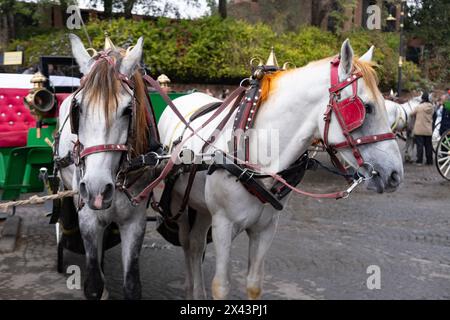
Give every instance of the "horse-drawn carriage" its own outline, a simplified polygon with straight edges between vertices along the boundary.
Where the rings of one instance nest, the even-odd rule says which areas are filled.
[[[276,212],[282,210],[290,191],[315,198],[324,199],[344,199],[365,180],[369,189],[379,193],[396,190],[403,178],[402,160],[392,133],[380,109],[375,72],[371,65],[373,47],[358,59],[354,55],[348,39],[342,44],[340,56],[288,72],[274,63],[254,67],[251,78],[247,79],[223,102],[203,94],[192,94],[172,102],[153,79],[143,76],[140,65],[143,49],[143,37],[139,39],[133,48],[105,50],[91,56],[77,36],[70,35],[72,51],[85,77],[74,95],[63,102],[59,111],[59,130],[53,146],[57,153],[55,164],[66,187],[79,191],[78,209],[68,197],[56,206],[65,207],[51,217],[60,222],[62,235],[68,240],[59,239],[58,248],[86,252],[87,273],[84,289],[87,298],[100,299],[105,292],[101,264],[103,250],[119,242],[118,228],[122,242],[122,261],[124,273],[124,293],[126,298],[140,298],[139,254],[145,232],[146,209],[154,189],[160,182],[179,174],[178,185],[173,188],[175,194],[168,203],[178,211],[168,217],[179,226],[180,243],[185,252],[188,269],[186,281],[189,297],[202,298],[205,293],[202,276],[202,261],[209,229],[212,225],[217,259],[212,291],[215,298],[225,298],[229,290],[229,250],[236,232],[248,231],[250,243],[247,291],[250,298],[259,298],[261,291],[264,258],[275,233],[278,216]],[[309,161],[307,150],[314,138],[321,140],[348,183],[344,190],[331,193],[313,193],[297,188],[306,170],[315,168],[314,161]],[[257,114],[259,130],[276,129],[283,133],[278,146],[283,153],[266,160],[275,162],[257,166],[255,150],[249,146],[250,135],[239,134],[255,127]],[[143,79],[158,90],[171,110],[164,113],[155,134],[160,137],[157,152],[150,148],[148,137],[157,122],[148,115],[148,94],[141,91]],[[336,156],[338,152],[350,160],[355,173],[350,175]],[[201,155],[200,162],[174,163],[190,151],[193,156]],[[170,157],[161,172],[155,172],[155,162],[164,157]],[[60,213],[73,211],[77,212],[67,222]],[[216,132],[229,135],[224,139],[216,136]],[[63,163],[68,155],[72,162],[68,166]],[[83,250],[70,245],[84,243]],[[228,144],[231,138],[244,143]],[[54,179],[52,185],[59,189],[60,183]],[[179,110],[191,117],[186,120]],[[203,179],[194,179],[197,172]],[[191,191],[199,200],[190,197]],[[190,211],[195,211],[191,222]],[[143,126],[147,131],[138,132]],[[279,90],[274,90],[275,81]]]

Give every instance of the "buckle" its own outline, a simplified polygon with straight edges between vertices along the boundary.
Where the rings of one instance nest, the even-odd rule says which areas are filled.
[[[347,198],[348,198],[352,191],[360,184],[364,181],[364,179],[363,177],[359,177],[358,179],[353,181],[353,183],[348,189],[344,191],[342,198],[346,199]]]
[[[253,172],[251,172],[247,179],[244,181],[243,179],[242,181],[242,177],[250,171],[248,168],[245,168],[242,172],[237,179],[238,181],[247,182],[252,179],[255,173]]]

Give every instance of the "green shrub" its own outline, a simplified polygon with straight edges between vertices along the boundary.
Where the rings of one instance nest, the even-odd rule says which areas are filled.
[[[237,83],[240,79],[248,76],[250,71],[249,62],[252,57],[260,57],[265,61],[273,45],[280,65],[287,60],[299,67],[309,62],[337,54],[344,39],[349,37],[356,53],[362,55],[372,44],[376,46],[375,59],[380,65],[379,74],[382,88],[387,89],[395,86],[398,56],[397,52],[398,40],[394,34],[359,30],[344,34],[339,37],[331,33],[312,27],[303,27],[297,33],[289,32],[278,35],[267,24],[249,24],[245,22],[231,19],[223,20],[215,16],[196,20],[173,20],[162,18],[150,21],[133,21],[122,19],[107,21],[91,21],[87,26],[87,30],[92,40],[93,48],[100,49],[104,44],[104,32],[107,31],[114,43],[124,47],[134,44],[140,36],[144,36],[145,62],[155,76],[165,72],[172,80],[179,82],[226,82]],[[26,64],[36,64],[40,55],[70,55],[70,50],[67,33],[61,30],[34,36],[28,39],[14,40],[9,47],[14,48],[19,45],[25,48]],[[418,69],[406,64],[416,78]],[[78,35],[87,42],[83,31],[77,31]]]

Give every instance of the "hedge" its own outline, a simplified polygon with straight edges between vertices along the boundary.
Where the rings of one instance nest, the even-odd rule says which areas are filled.
[[[231,19],[223,20],[215,16],[194,20],[174,20],[163,18],[150,21],[130,21],[123,18],[109,21],[91,21],[87,26],[87,30],[92,40],[94,48],[101,48],[104,41],[104,31],[108,32],[115,43],[124,47],[134,44],[139,36],[144,36],[145,62],[156,76],[163,72],[176,82],[203,82],[236,83],[240,79],[248,76],[250,58],[257,56],[266,59],[273,45],[279,62],[289,61],[300,67],[312,61],[337,54],[343,40],[348,36],[356,53],[362,55],[372,44],[376,46],[375,60],[380,64],[381,88],[388,89],[394,86],[396,82],[398,53],[398,37],[393,34],[374,31],[356,31],[338,36],[313,27],[304,27],[295,33],[291,32],[277,35],[268,24],[249,24],[245,22]],[[29,39],[14,40],[11,44],[11,49],[19,45],[25,48],[26,64],[36,64],[40,55],[70,55],[70,49],[66,29],[34,36]],[[420,79],[417,67],[407,63],[406,68],[411,79]],[[77,31],[78,35],[86,40],[83,31]],[[412,84],[407,82],[405,88],[409,88]]]

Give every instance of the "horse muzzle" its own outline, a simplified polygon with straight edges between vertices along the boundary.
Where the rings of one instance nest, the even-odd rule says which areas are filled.
[[[106,183],[95,183],[95,185],[90,184],[86,181],[81,181],[79,188],[81,196],[84,202],[88,205],[90,209],[95,210],[103,210],[107,209],[111,206],[115,190],[114,184],[110,182]]]
[[[403,178],[402,179],[402,174],[395,170],[392,170],[386,174],[378,172],[368,181],[367,188],[369,190],[371,190],[381,194],[385,192],[395,192],[402,182]]]

